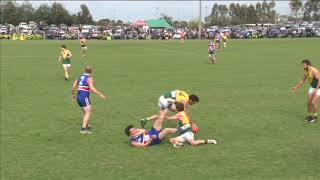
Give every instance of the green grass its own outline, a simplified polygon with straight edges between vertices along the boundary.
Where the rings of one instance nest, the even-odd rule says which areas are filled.
[[[320,67],[319,39],[268,39],[263,40],[232,40],[226,50],[217,54],[218,63],[214,65],[207,61],[207,41],[187,41],[183,44],[176,41],[88,41],[88,56],[83,59],[80,55],[78,41],[1,41],[1,179],[30,179],[34,180],[53,179],[152,179],[244,179],[256,179],[303,180],[320,179],[320,151],[319,124],[308,124],[303,120],[306,114],[306,94],[308,85],[303,86],[295,95],[289,91],[302,77],[303,71],[300,61],[304,58],[310,58],[315,65]],[[200,103],[190,108],[191,118],[197,121],[200,131],[196,138],[215,138],[219,145],[205,145],[197,147],[186,146],[180,149],[174,149],[168,142],[145,149],[136,149],[129,146],[128,139],[122,131],[129,124],[139,125],[139,119],[158,112],[157,101],[159,96],[165,92],[176,88],[197,94],[200,98]],[[63,79],[63,70],[56,60],[61,43],[67,44],[73,54],[72,63],[72,80],[80,75],[85,64],[91,64],[94,69],[95,86],[109,98],[106,102],[92,95],[94,113],[92,119],[94,127],[92,135],[80,135],[79,130],[81,123],[81,109],[71,101],[71,81],[67,82]]]

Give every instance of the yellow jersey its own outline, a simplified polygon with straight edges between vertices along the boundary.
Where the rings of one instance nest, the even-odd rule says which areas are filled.
[[[311,67],[307,70],[309,71],[305,71],[305,76],[306,76],[309,83],[310,83],[311,87],[316,88],[319,80],[315,77],[314,77],[312,73],[312,69],[316,69],[318,71],[316,68],[312,67]]]
[[[190,132],[192,131],[191,127],[191,123],[189,122],[191,122],[185,111],[183,111],[179,112],[176,116],[178,116],[179,120],[177,122],[177,128],[178,132],[180,135],[186,132]]]
[[[176,102],[181,102],[188,103],[189,101],[189,97],[188,93],[185,92],[180,90],[176,90],[176,97],[175,98]]]
[[[87,42],[86,39],[82,39],[80,40],[80,44],[82,47],[86,46]]]
[[[228,37],[225,35],[223,35],[222,38],[223,41],[226,42]]]

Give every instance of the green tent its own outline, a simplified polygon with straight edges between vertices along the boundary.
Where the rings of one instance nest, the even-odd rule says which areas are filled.
[[[163,19],[159,19],[155,20],[151,19],[153,20],[149,20],[148,19],[147,24],[150,28],[163,28],[168,29],[172,29],[174,28]]]

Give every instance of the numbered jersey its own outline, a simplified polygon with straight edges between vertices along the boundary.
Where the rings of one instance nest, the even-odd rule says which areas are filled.
[[[83,75],[79,77],[77,81],[78,89],[78,97],[81,96],[89,97],[90,93],[90,88],[88,82],[88,78],[91,76],[88,74],[84,73]]]
[[[173,99],[177,102],[183,102],[187,103],[189,100],[189,96],[186,92],[179,90],[176,90],[168,92],[163,95],[166,99],[168,98]]]

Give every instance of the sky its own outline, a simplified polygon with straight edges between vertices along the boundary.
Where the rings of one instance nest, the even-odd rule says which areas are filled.
[[[70,13],[75,13],[79,11],[81,4],[86,4],[88,7],[95,21],[105,18],[119,20],[127,21],[131,22],[139,19],[143,19],[143,20],[159,18],[161,14],[165,14],[171,16],[175,20],[184,20],[189,21],[189,20],[197,18],[199,14],[199,1],[30,1],[34,7],[38,7],[41,3],[52,4],[53,2],[57,2],[61,3],[68,9]],[[229,5],[231,2],[243,4],[255,4],[263,1],[202,1],[202,18],[209,14],[214,3],[223,4]],[[288,1],[276,1],[276,11],[281,15],[290,13]]]

